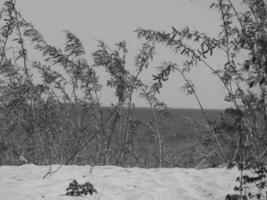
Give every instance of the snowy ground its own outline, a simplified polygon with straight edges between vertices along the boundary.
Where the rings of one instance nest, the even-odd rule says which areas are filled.
[[[56,173],[47,177],[46,179],[42,179],[48,170],[50,166],[21,165],[23,166],[0,166],[0,200],[30,200],[47,199],[51,200],[64,199],[70,200],[72,199],[123,200],[224,200],[226,193],[233,193],[233,189],[238,172],[236,169],[228,170],[224,168],[212,169],[200,169],[202,170],[177,168],[169,169],[151,169],[129,168],[123,168],[111,166],[94,167],[91,174],[89,166],[64,166]],[[99,193],[80,197],[74,197],[64,196],[65,190],[70,182],[72,182],[75,178],[80,184],[90,181]],[[58,166],[51,166],[54,169]]]

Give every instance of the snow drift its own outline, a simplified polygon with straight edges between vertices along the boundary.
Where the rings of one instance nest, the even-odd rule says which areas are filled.
[[[94,167],[92,171],[90,166],[64,166],[57,172],[42,179],[49,169],[49,166],[21,165],[23,166],[0,166],[0,200],[29,200],[50,199],[48,200],[67,199],[120,200],[213,200],[224,200],[226,193],[233,193],[233,188],[235,184],[235,180],[239,173],[237,169],[216,168],[204,169],[199,170],[178,168],[166,169],[167,168],[157,169],[125,168],[110,166],[104,166]],[[97,192],[92,195],[77,197],[72,197],[64,195],[69,183],[76,179],[80,183],[88,182],[92,183]],[[54,169],[58,167],[56,164],[51,167]]]

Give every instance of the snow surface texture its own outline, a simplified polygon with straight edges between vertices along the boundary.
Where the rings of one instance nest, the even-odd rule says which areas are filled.
[[[193,169],[174,168],[170,169],[152,169],[130,168],[124,168],[112,166],[104,166],[94,167],[90,174],[91,166],[64,166],[57,172],[42,179],[49,169],[49,166],[22,165],[23,166],[0,166],[0,200],[32,200],[47,199],[51,200],[64,199],[69,200],[73,199],[114,200],[224,200],[225,196],[229,193],[233,194],[233,188],[235,184],[235,179],[239,174],[236,169],[227,170],[226,168],[215,168],[197,170]],[[91,195],[76,197],[65,196],[65,190],[74,179],[78,181],[78,183],[82,184],[88,181],[93,184],[98,193]],[[56,169],[58,165],[53,165],[52,168]]]

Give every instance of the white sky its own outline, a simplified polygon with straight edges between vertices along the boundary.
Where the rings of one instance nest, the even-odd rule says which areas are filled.
[[[218,35],[220,22],[218,14],[214,10],[210,10],[209,7],[211,0],[134,0],[17,0],[17,8],[27,20],[34,24],[36,28],[40,31],[48,42],[56,46],[62,46],[64,39],[64,35],[61,31],[69,30],[78,36],[84,43],[89,57],[96,48],[97,43],[91,38],[101,39],[111,46],[115,43],[122,40],[126,40],[129,52],[128,56],[130,63],[128,67],[133,68],[131,62],[141,46],[141,41],[138,41],[136,35],[133,31],[140,27],[149,29],[170,31],[172,25],[178,29],[187,25],[192,28],[196,28],[215,37]],[[223,100],[225,92],[217,79],[203,66],[198,66],[194,68],[190,77],[194,82],[201,101],[205,108],[225,108],[227,105]],[[193,96],[186,96],[180,88],[183,84],[180,77],[174,75],[169,81],[162,90],[159,99],[165,102],[169,107],[188,108],[199,108]],[[181,57],[177,56],[167,49],[160,48],[157,53],[152,68],[159,65],[160,62],[169,60],[178,62],[182,62]],[[113,93],[110,89],[105,88],[102,93],[101,97],[103,105],[109,105],[114,102]],[[217,55],[209,61],[216,67],[223,66],[224,60],[222,56]],[[152,82],[151,69],[142,76],[148,82]],[[138,106],[148,106],[143,100],[136,98],[134,103]],[[106,75],[102,70],[100,76],[104,84]]]

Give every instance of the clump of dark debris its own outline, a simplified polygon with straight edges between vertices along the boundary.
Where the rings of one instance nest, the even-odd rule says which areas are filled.
[[[73,180],[69,185],[66,190],[67,191],[66,195],[71,196],[78,196],[87,195],[88,193],[92,195],[94,192],[97,193],[97,191],[94,187],[90,182],[85,182],[84,184],[80,184],[75,180]]]

